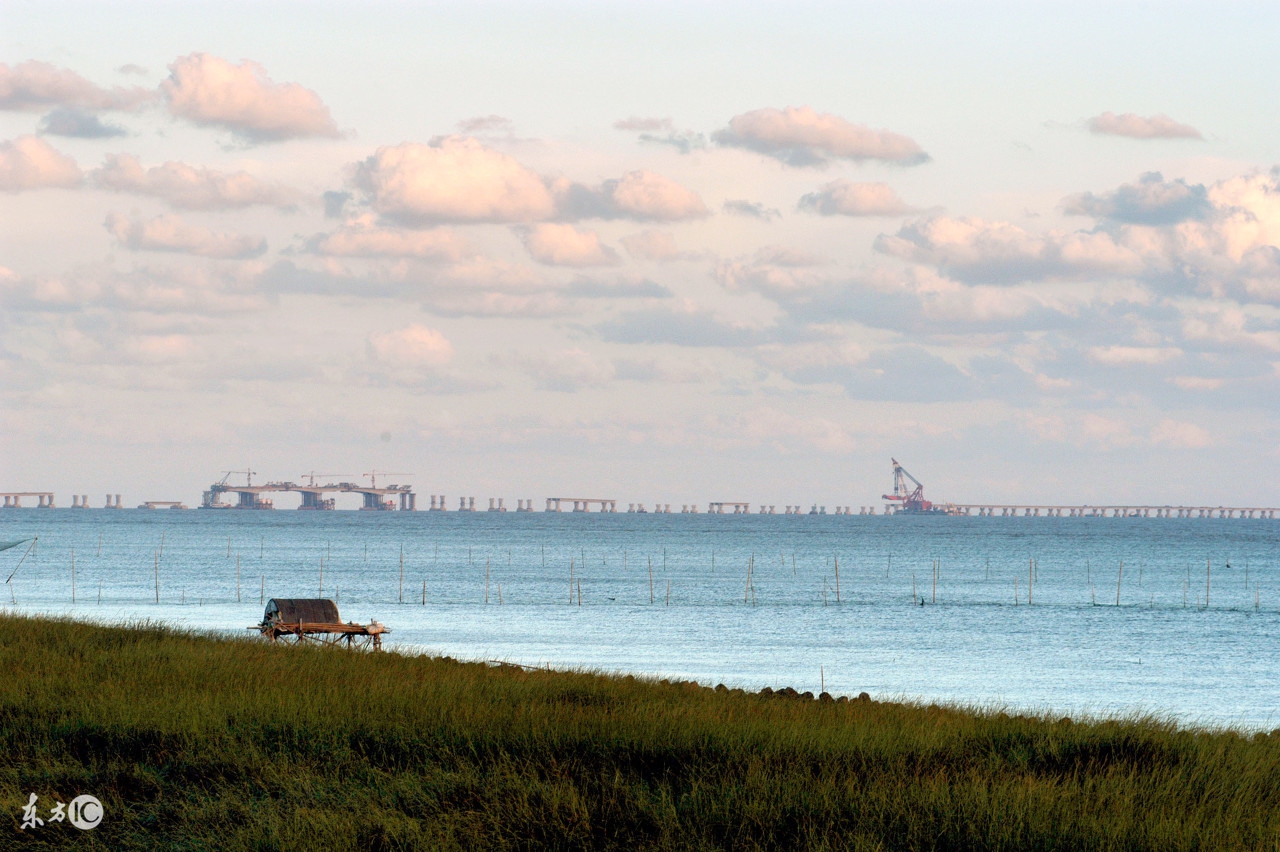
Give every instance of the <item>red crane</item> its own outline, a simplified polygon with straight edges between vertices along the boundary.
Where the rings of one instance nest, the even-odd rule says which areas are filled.
[[[928,513],[939,511],[934,509],[933,504],[925,499],[923,493],[923,485],[895,460],[891,458],[894,476],[894,487],[892,495],[888,494],[882,495],[883,499],[895,502],[900,504],[898,511],[906,513]],[[907,480],[914,484],[914,490],[907,485]]]

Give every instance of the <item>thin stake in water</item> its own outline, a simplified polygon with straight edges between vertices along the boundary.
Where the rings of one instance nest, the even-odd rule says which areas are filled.
[[[648,575],[649,579],[650,601],[651,605],[655,602],[652,567],[652,561],[651,556],[648,559]]]
[[[404,547],[402,543],[400,549],[399,572],[399,588],[398,595],[399,603],[403,604],[403,590],[404,568]]]
[[[489,601],[490,573],[490,560],[486,558],[485,592],[485,605],[488,605]]]
[[[1120,606],[1121,583],[1123,570],[1123,560],[1121,560],[1119,564],[1117,583],[1116,599],[1115,606]]]
[[[838,555],[833,557],[834,561],[835,581],[835,587],[837,603],[841,603],[839,567]]]

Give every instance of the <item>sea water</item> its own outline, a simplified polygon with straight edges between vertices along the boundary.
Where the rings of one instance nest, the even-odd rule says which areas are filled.
[[[1049,713],[1102,716],[1152,714],[1197,726],[1266,730],[1280,726],[1280,521],[1252,519],[996,518],[897,516],[530,513],[33,509],[0,510],[0,541],[39,536],[31,554],[24,545],[0,553],[0,574],[14,577],[0,592],[0,604],[12,611],[115,623],[148,620],[248,637],[271,597],[334,598],[344,620],[388,625],[387,647],[401,652],[683,679],[755,690],[765,686]]]

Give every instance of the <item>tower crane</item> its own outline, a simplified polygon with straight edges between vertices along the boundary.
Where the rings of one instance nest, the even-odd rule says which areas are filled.
[[[385,476],[411,476],[414,474],[406,473],[398,473],[374,470],[362,475],[371,479],[371,488],[377,488],[376,481],[376,477],[380,475]]]
[[[324,473],[318,473],[314,471],[300,475],[308,479],[308,487],[315,487],[317,477],[351,476],[350,474]]]

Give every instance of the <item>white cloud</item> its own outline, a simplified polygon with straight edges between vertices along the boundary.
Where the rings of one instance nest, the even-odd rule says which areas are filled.
[[[822,166],[832,159],[844,159],[853,161],[876,160],[905,165],[914,165],[928,161],[928,155],[909,137],[852,123],[836,115],[817,112],[809,106],[781,108],[764,108],[737,115],[730,120],[729,127],[713,134],[713,140],[722,145],[753,150],[794,166]]]
[[[1198,449],[1211,446],[1213,442],[1209,432],[1194,423],[1180,422],[1169,419],[1164,419],[1152,429],[1151,436],[1152,442],[1161,446],[1183,449]]]
[[[168,101],[170,113],[201,125],[222,127],[249,141],[262,142],[304,137],[335,137],[339,133],[328,109],[315,92],[295,83],[274,83],[260,64],[246,60],[238,64],[204,53],[194,53],[178,59],[169,66],[170,75],[159,87]]]
[[[297,191],[287,187],[262,181],[243,171],[227,173],[173,161],[145,169],[137,158],[126,154],[107,155],[104,165],[90,173],[91,180],[100,188],[160,198],[177,208],[210,210],[240,208],[259,205],[286,208],[297,204],[302,196]]]
[[[1193,127],[1175,121],[1167,115],[1162,114],[1143,116],[1131,113],[1117,114],[1110,112],[1105,112],[1088,120],[1087,124],[1090,131],[1095,134],[1123,136],[1140,139],[1169,138],[1202,138],[1201,133]]]
[[[1177,376],[1171,378],[1170,382],[1180,389],[1191,391],[1212,391],[1220,389],[1224,384],[1223,379],[1193,376]]]
[[[540,263],[559,266],[584,267],[617,265],[620,260],[615,250],[602,244],[597,232],[580,230],[569,224],[544,223],[525,230],[523,237],[524,243],[531,256]]]
[[[81,183],[83,176],[74,160],[58,151],[36,136],[26,135],[10,141],[0,142],[0,191],[13,192],[50,187],[74,187]]]
[[[140,88],[125,89],[121,88],[105,89],[94,84],[75,72],[43,62],[31,60],[12,66],[0,63],[0,110],[39,110],[60,107],[94,110],[128,110],[143,104],[154,98],[154,93]]]
[[[1166,363],[1182,355],[1181,350],[1175,347],[1144,347],[1117,345],[1096,346],[1087,350],[1090,361],[1107,366],[1119,367],[1128,366],[1153,366]]]
[[[932,265],[963,281],[1007,284],[1040,279],[1090,277],[1100,275],[1136,276],[1148,269],[1150,259],[1127,246],[1118,244],[1110,234],[1103,232],[1050,232],[1034,234],[1007,222],[990,222],[975,218],[957,218],[939,216],[906,224],[893,236],[882,234],[875,239],[874,248],[880,252],[915,262]]]
[[[186,223],[179,216],[168,214],[145,221],[110,212],[104,226],[124,247],[134,250],[167,251],[213,258],[243,259],[261,256],[267,249],[266,239],[262,237],[215,232],[211,229]]]
[[[825,184],[816,192],[806,194],[799,200],[798,209],[811,211],[826,216],[836,215],[855,216],[891,216],[912,213],[915,209],[905,203],[890,186],[884,183],[860,183],[841,179]]]
[[[1159,172],[1142,174],[1136,183],[1123,185],[1111,192],[1096,195],[1090,192],[1070,196],[1063,201],[1063,208],[1066,213],[1087,215],[1095,218],[1149,225],[1166,225],[1188,220],[1203,219],[1213,211],[1206,187],[1198,184],[1191,185],[1180,179],[1166,182]]]
[[[455,351],[451,343],[440,331],[418,324],[413,324],[390,332],[370,334],[368,341],[370,354],[378,361],[392,365],[408,367],[437,367],[451,362]]]
[[[356,166],[355,183],[363,191],[374,210],[386,217],[411,226],[449,221],[521,223],[551,218],[555,210],[554,200],[543,179],[511,157],[487,147],[473,139],[453,135],[428,144],[406,143],[393,147],[384,147]]]

